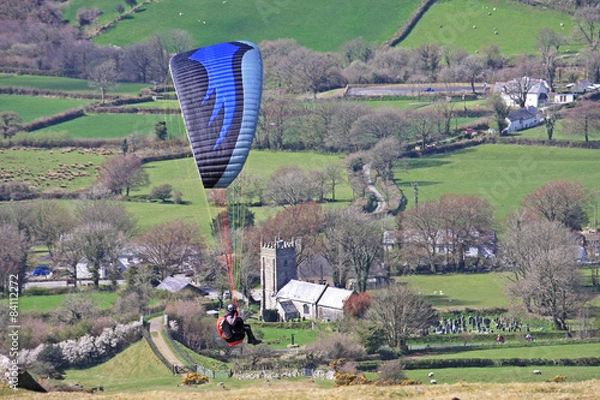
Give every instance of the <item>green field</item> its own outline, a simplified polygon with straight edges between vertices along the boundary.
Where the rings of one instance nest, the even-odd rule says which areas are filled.
[[[258,43],[264,40],[275,40],[281,38],[294,38],[302,45],[318,51],[336,51],[340,45],[355,38],[362,37],[369,42],[374,41],[380,44],[384,41],[389,40],[408,18],[419,4],[419,0],[379,0],[376,6],[370,3],[358,0],[342,2],[334,0],[309,0],[300,2],[289,0],[272,1],[256,0],[239,1],[177,0],[163,0],[146,5],[143,12],[135,13],[132,18],[119,22],[116,27],[93,39],[97,44],[127,46],[147,39],[159,32],[177,28],[185,30],[193,37],[196,45],[201,46],[224,41],[245,39]],[[106,12],[114,9],[114,3],[98,2],[98,7],[106,7]],[[76,4],[84,4],[84,0],[77,0],[72,7],[77,8]]]
[[[532,359],[536,358],[547,359],[575,358],[596,357],[600,357],[600,345],[597,343],[585,343],[546,345],[534,345],[514,347],[500,345],[492,349],[477,350],[470,349],[460,352],[454,352],[450,355],[448,354],[428,356],[422,358],[442,359],[449,358],[458,358],[462,359],[471,358],[497,359],[504,358],[521,358]],[[492,335],[490,341],[495,340]],[[510,345],[510,340],[505,342]]]
[[[433,378],[440,384],[448,384],[464,382],[469,383],[499,383],[522,382],[526,383],[537,382],[543,382],[552,378],[557,375],[567,376],[566,382],[576,382],[594,379],[598,379],[598,367],[541,366],[541,367],[530,366],[528,367],[505,367],[483,368],[463,368],[435,369]],[[406,370],[407,378],[419,380],[424,383],[428,383],[432,378],[428,377],[428,373],[433,370]],[[545,393],[552,393],[551,397],[537,397],[540,399],[555,399],[554,395],[560,391],[560,387],[549,385]],[[497,398],[494,396],[486,397],[486,392],[482,391],[477,398]],[[542,371],[541,375],[532,374],[534,369],[538,369]],[[566,397],[575,399],[578,397]]]
[[[548,140],[546,129],[544,125],[540,125],[535,127],[521,131],[513,132],[510,136],[519,137]],[[578,134],[574,134],[564,133],[563,128],[563,124],[561,120],[558,120],[556,123],[555,128],[553,132],[553,140],[585,141],[584,133]],[[600,135],[594,134],[590,134],[589,140],[592,141],[600,139]]]
[[[5,176],[3,181],[7,183],[10,179],[26,181],[33,184],[41,191],[62,190],[60,185],[65,185],[62,189],[69,190],[79,190],[91,186],[96,178],[96,168],[102,165],[106,156],[95,150],[86,151],[81,149],[76,151],[46,150],[40,150],[30,149],[26,150],[16,149],[0,150],[0,170]],[[50,171],[58,174],[51,176]]]
[[[150,176],[151,186],[142,190],[130,192],[132,196],[141,196],[150,194],[152,186],[168,183],[172,185],[173,189],[181,191],[185,205],[139,202],[126,203],[126,207],[137,219],[142,230],[160,222],[181,219],[197,222],[206,235],[210,232],[209,224],[217,211],[206,199],[206,193],[203,188],[194,161],[190,158],[184,159],[155,162],[146,164],[146,170]],[[323,168],[331,163],[339,163],[343,157],[336,155],[327,155],[312,153],[298,153],[252,150],[243,169],[245,173],[258,175],[267,180],[275,170],[281,166],[299,166],[307,170]],[[347,183],[341,183],[336,190],[337,206],[347,205],[352,199],[352,191]],[[277,212],[279,208],[265,207],[252,207],[251,211],[255,213],[256,220],[260,221]]]
[[[19,311],[20,313],[35,311],[33,312],[43,313],[55,310],[61,307],[67,295],[61,294],[55,295],[25,296],[19,296]],[[109,309],[119,296],[116,292],[107,292],[91,291],[80,295],[92,301],[100,310]],[[8,300],[2,300],[2,302],[6,302]]]
[[[503,289],[506,282],[503,274],[490,273],[482,274],[464,274],[432,275],[414,275],[398,277],[397,281],[406,282],[416,291],[422,293],[435,308],[443,310],[450,309],[460,309],[469,308],[474,309],[502,307],[507,307],[508,303]]]
[[[86,116],[47,127],[36,132],[61,132],[66,131],[69,137],[76,138],[124,138],[131,134],[140,135],[153,135],[153,126],[159,121],[166,121],[169,135],[173,137],[179,137],[186,136],[185,128],[181,117],[165,114],[87,114]]]
[[[471,53],[485,46],[494,44],[498,46],[501,53],[509,55],[518,55],[524,52],[529,53],[536,52],[536,36],[541,29],[548,27],[560,32],[568,37],[575,26],[570,16],[564,13],[507,0],[440,0],[435,3],[425,14],[408,36],[399,46],[404,47],[417,47],[425,43],[438,43],[459,48]],[[579,47],[566,45],[561,48],[562,51],[575,52]]]
[[[89,103],[90,101],[74,99],[64,99],[56,98],[50,99],[42,97],[30,96],[0,95],[0,112],[7,111],[14,111],[20,116],[23,122],[28,122],[40,117],[50,116],[64,111],[68,109],[82,107]]]
[[[0,74],[0,87],[21,87],[43,89],[70,92],[84,92],[100,94],[99,90],[91,88],[87,80],[61,77],[52,77],[28,75]],[[109,93],[117,93],[133,95],[137,95],[141,89],[149,86],[148,84],[134,83],[120,83],[117,88]]]
[[[409,207],[413,206],[412,193],[412,182],[419,182],[419,202],[437,198],[446,193],[484,195],[498,211],[498,216],[502,217],[519,206],[526,195],[550,181],[564,179],[580,182],[588,189],[595,192],[600,186],[600,175],[598,171],[598,156],[596,150],[510,145],[481,145],[453,153],[413,159],[401,160],[399,167],[395,171],[395,178],[400,187],[409,198]]]

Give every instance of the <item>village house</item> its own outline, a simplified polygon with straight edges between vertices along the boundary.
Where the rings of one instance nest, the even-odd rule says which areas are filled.
[[[538,125],[542,123],[544,119],[542,113],[537,109],[533,106],[529,106],[529,107],[511,111],[506,118],[508,126],[504,131],[504,133],[510,133],[530,128]]]
[[[534,78],[525,77],[518,79],[513,79],[512,81],[495,83],[493,93],[499,94],[502,98],[507,106],[512,107],[520,107],[521,105],[515,102],[515,95],[522,91],[525,95],[525,102],[524,106],[528,107],[532,106],[538,108],[549,102],[550,87],[545,80]]]
[[[171,293],[176,293],[188,291],[196,294],[200,294],[204,295],[206,294],[203,290],[193,285],[191,278],[183,276],[169,276],[164,279],[161,282],[155,289],[158,290],[163,290],[167,291]]]

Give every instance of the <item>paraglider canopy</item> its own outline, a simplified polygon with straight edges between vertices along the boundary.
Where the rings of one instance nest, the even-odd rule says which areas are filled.
[[[246,160],[253,140],[259,112],[262,90],[262,63],[260,51],[256,45],[243,41],[236,41],[217,44],[178,54],[170,59],[170,70],[178,97],[196,164],[205,188],[226,188],[237,176]]]

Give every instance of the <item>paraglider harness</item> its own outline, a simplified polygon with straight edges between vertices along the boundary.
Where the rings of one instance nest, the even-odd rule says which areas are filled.
[[[217,319],[216,327],[219,334],[221,338],[225,340],[228,344],[228,346],[232,347],[240,344],[244,341],[245,333],[242,329],[242,331],[233,330],[235,329],[227,322],[227,314]],[[237,318],[237,310],[233,313]]]

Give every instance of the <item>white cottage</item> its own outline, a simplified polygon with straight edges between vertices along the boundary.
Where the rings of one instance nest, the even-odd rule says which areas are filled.
[[[531,105],[530,107],[518,109],[510,112],[506,118],[508,125],[505,131],[507,133],[509,133],[522,130],[536,126],[543,122],[543,116],[541,112]]]
[[[525,107],[539,107],[549,102],[550,87],[546,81],[542,79],[526,77],[520,78],[505,82],[499,82],[495,83],[493,91],[501,96],[507,106],[512,107],[520,107],[521,105],[516,102],[516,98],[522,98],[524,95],[525,103]]]

